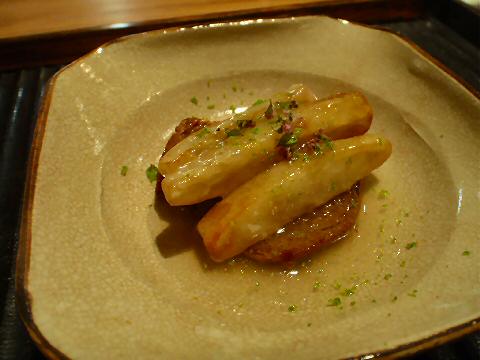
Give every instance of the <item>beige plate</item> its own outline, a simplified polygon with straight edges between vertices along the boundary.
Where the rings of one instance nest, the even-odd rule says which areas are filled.
[[[80,358],[239,358],[277,359],[336,358],[404,354],[478,328],[480,309],[479,173],[480,103],[474,95],[407,42],[389,33],[323,17],[306,17],[297,19],[250,21],[147,33],[112,42],[61,71],[53,80],[37,130],[25,211],[18,283],[22,314],[33,337],[48,356]],[[220,117],[231,104],[241,107],[300,81],[310,86],[321,96],[356,89],[365,93],[374,108],[374,130],[391,138],[395,150],[388,162],[366,179],[357,232],[294,268],[263,267],[241,259],[218,265],[210,262],[193,227],[199,211],[173,209],[155,201],[154,186],[146,179],[145,168],[156,162],[177,121],[190,115]],[[129,166],[125,177],[119,173],[123,165]],[[380,190],[389,190],[386,198],[378,197]],[[198,106],[189,100],[196,96]]]

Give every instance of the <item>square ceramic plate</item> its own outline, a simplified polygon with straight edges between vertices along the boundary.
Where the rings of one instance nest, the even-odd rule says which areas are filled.
[[[479,216],[479,99],[405,40],[389,33],[319,16],[278,20],[249,21],[153,32],[124,38],[106,45],[62,70],[52,81],[37,128],[25,211],[17,281],[22,313],[31,334],[45,353],[52,357],[89,358],[239,358],[277,359],[338,358],[403,354],[476,329],[480,311],[479,265],[480,261]],[[381,132],[393,141],[393,156],[365,181],[357,232],[293,268],[265,267],[240,259],[217,265],[209,260],[195,231],[198,211],[171,208],[155,199],[154,187],[145,176],[146,167],[156,163],[170,134],[180,120],[191,115],[214,118],[224,116],[232,104],[237,109],[296,83],[305,83],[323,97],[341,91],[359,90],[367,96],[375,112],[372,131]],[[122,177],[119,169],[128,165],[128,173]],[[377,195],[387,189],[387,197]]]

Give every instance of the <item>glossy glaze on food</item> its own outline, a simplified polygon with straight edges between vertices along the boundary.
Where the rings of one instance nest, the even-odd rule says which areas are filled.
[[[214,261],[223,261],[239,254],[252,245],[268,237],[284,225],[305,213],[309,212],[345,191],[385,162],[391,154],[391,144],[387,139],[371,134],[334,141],[331,149],[307,160],[283,161],[245,183],[214,206],[200,221],[197,227],[208,251]]]
[[[349,190],[341,194],[319,207],[308,213],[301,216],[279,229],[272,235],[248,248],[244,253],[245,256],[260,262],[278,263],[279,262],[288,262],[304,258],[309,254],[346,236],[353,227],[356,221],[360,206],[359,205],[360,185],[358,182]]]
[[[275,95],[269,100],[259,100],[244,112],[216,124],[193,117],[185,119],[176,127],[174,135],[170,138],[158,167],[160,174],[156,191],[161,187],[166,200],[172,205],[190,205],[217,197],[224,197],[200,221],[197,227],[211,258],[216,261],[223,261],[241,253],[257,243],[263,243],[250,251],[250,257],[265,262],[290,261],[305,256],[320,244],[330,243],[342,236],[354,225],[356,213],[349,208],[357,201],[350,187],[384,162],[391,154],[391,144],[387,139],[374,135],[357,136],[368,131],[372,118],[372,111],[365,97],[359,93],[338,94],[319,101],[312,91],[302,85],[294,85],[288,92]],[[344,192],[350,201],[346,209],[341,206],[346,201],[338,201],[324,210],[337,210],[334,229],[323,210],[312,212]],[[290,234],[305,233],[298,241]],[[304,229],[317,229],[317,235],[312,231],[300,231]],[[290,230],[283,235],[286,225]]]
[[[268,263],[286,263],[301,259],[321,247],[326,246],[346,236],[354,225],[358,214],[359,208],[360,183],[357,183],[349,190],[332,199],[325,204],[308,213],[301,216],[277,230],[274,234],[250,247],[244,252],[245,256],[259,262]],[[207,126],[211,126],[213,122],[191,117],[181,121],[168,141],[165,147],[164,154],[181,141],[191,134],[198,131]],[[161,188],[161,178],[157,184],[157,195],[164,198]]]
[[[304,86],[296,86],[286,93],[281,93],[272,97],[271,101],[263,101],[255,104],[246,111],[218,125],[207,127],[193,136],[188,137],[173,147],[159,161],[159,171],[165,178],[161,186],[168,202],[172,205],[189,205],[220,196],[223,197],[259,173],[269,168],[278,160],[277,145],[283,141],[290,141],[284,137],[294,129],[299,130],[295,134],[295,141],[303,142],[320,133],[332,139],[337,139],[360,135],[366,132],[371,125],[372,111],[365,97],[359,93],[340,94],[318,101],[314,94]]]

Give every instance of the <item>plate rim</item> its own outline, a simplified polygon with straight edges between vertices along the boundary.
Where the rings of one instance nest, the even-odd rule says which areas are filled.
[[[392,30],[375,25],[368,25],[324,15],[305,15],[285,18],[275,17],[218,22],[213,22],[200,25],[195,24],[178,26],[126,35],[109,41],[99,46],[65,66],[55,73],[49,81],[40,108],[37,118],[27,166],[27,174],[23,196],[23,201],[16,262],[15,284],[16,304],[17,310],[30,336],[43,355],[51,359],[69,359],[69,357],[52,345],[35,324],[31,307],[33,299],[28,290],[28,278],[30,263],[32,215],[37,173],[50,106],[56,81],[63,72],[97,53],[97,50],[111,45],[141,37],[180,32],[185,30],[192,31],[203,28],[216,27],[236,27],[240,25],[250,25],[265,22],[290,22],[299,19],[312,19],[327,18],[351,26],[366,28],[387,33],[411,48],[455,81],[478,100],[480,100],[480,92],[449,68],[405,36],[397,33]],[[395,347],[382,349],[371,352],[363,353],[345,359],[397,358],[413,354],[448,342],[467,334],[480,330],[480,317],[478,317],[419,339],[402,344]]]

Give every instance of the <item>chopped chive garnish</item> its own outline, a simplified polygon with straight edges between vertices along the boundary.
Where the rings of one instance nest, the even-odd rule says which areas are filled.
[[[406,246],[406,249],[411,249],[417,246],[417,243],[415,242],[410,242],[412,243],[408,243]]]
[[[128,166],[124,165],[121,168],[120,173],[122,176],[126,176],[128,171]]]
[[[329,298],[327,306],[337,306],[341,305],[341,299],[338,297],[330,299]]]
[[[327,137],[323,135],[321,135],[320,134],[319,139],[322,140],[329,149],[332,150],[334,149],[334,145],[332,141]]]
[[[158,173],[158,169],[155,165],[151,164],[146,170],[146,175],[148,179],[151,183],[155,182],[157,179]]]
[[[350,296],[354,294],[354,290],[353,288],[351,289],[345,289],[342,293],[343,296]]]
[[[389,192],[386,190],[381,190],[378,195],[378,198],[381,199],[385,199],[389,196]]]
[[[302,134],[303,130],[302,128],[296,128],[294,129],[294,133],[296,136],[300,136]]]
[[[297,137],[292,133],[285,133],[280,139],[278,145],[288,147],[295,145],[298,141]]]
[[[414,289],[412,292],[407,294],[408,296],[412,297],[416,297],[416,295],[418,291],[419,290]]]

